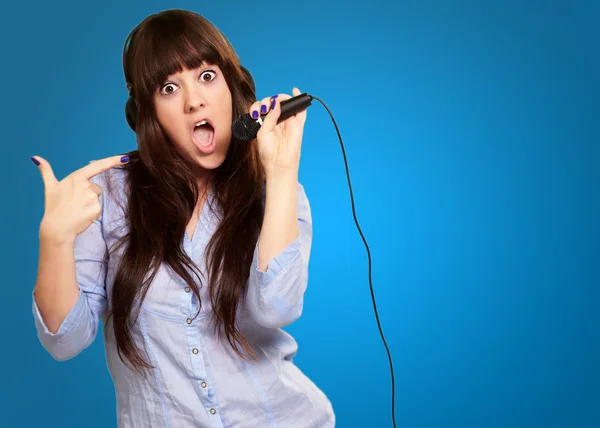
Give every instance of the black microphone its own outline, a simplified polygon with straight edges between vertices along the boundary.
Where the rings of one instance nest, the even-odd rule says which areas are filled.
[[[261,115],[258,119],[254,119],[248,114],[244,114],[239,119],[232,121],[232,132],[235,139],[246,142],[254,140],[262,124],[264,118],[267,114]],[[281,107],[281,112],[277,122],[277,124],[302,111],[311,105],[313,97],[305,93],[304,93],[286,100],[285,100],[280,103]]]

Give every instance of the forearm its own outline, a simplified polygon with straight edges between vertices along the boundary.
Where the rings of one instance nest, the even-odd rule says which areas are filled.
[[[308,267],[312,237],[312,221],[309,203],[303,188],[297,180],[297,175],[292,179],[290,174],[287,179],[271,177],[267,179],[267,186],[264,227],[255,249],[254,262],[250,270],[248,290],[246,301],[249,312],[259,325],[269,328],[280,328],[290,324],[300,317],[303,306],[303,297],[308,283]]]
[[[297,238],[299,231],[297,211],[298,177],[297,170],[287,170],[272,171],[267,174],[266,185],[266,196],[264,217],[258,244],[258,265],[260,270],[266,271],[269,261],[291,244]]]
[[[65,240],[52,234],[47,226],[43,225],[40,228],[40,247],[37,279],[34,292],[35,300],[40,312],[49,331],[56,333],[64,320],[77,301],[79,293],[79,288],[77,283],[74,254],[74,242],[69,239]]]

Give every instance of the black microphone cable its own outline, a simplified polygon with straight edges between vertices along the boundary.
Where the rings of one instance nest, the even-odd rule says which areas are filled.
[[[372,265],[370,249],[359,224],[356,213],[352,187],[347,159],[342,137],[335,119],[332,113],[325,103],[319,98],[311,94],[312,98],[318,101],[324,106],[331,118],[339,138],[346,171],[353,215],[355,223],[366,248],[368,259],[368,268],[370,289],[375,316],[380,334],[388,356],[391,375],[391,386],[392,392],[391,401],[392,421],[394,428],[396,428],[395,411],[395,388],[393,364],[391,354],[384,335],[382,329],[378,314],[376,302],[374,294],[372,279]]]
[[[364,235],[360,227],[356,214],[354,199],[348,164],[344,144],[337,123],[332,113],[328,107],[320,98],[304,93],[281,102],[281,112],[278,119],[278,123],[285,120],[300,111],[311,105],[312,98],[318,101],[325,107],[332,120],[339,138],[345,165],[349,188],[353,215],[358,230],[362,238],[366,248],[368,257],[368,266],[370,290],[376,319],[380,334],[387,353],[391,372],[392,394],[392,420],[394,428],[396,428],[395,413],[395,390],[394,373],[391,354],[384,336],[378,314],[372,281],[372,266],[370,250]],[[242,141],[249,142],[256,138],[258,131],[262,124],[262,117],[258,120],[254,119],[248,114],[244,114],[238,119],[232,122],[232,131],[233,135],[237,140]]]

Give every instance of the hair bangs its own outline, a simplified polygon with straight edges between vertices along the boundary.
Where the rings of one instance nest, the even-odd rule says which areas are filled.
[[[157,20],[153,22],[151,27],[145,30],[149,33],[144,36],[149,40],[136,55],[140,61],[134,81],[139,82],[139,89],[145,94],[150,96],[165,83],[169,76],[185,69],[194,69],[200,67],[204,62],[221,66],[223,61],[217,45],[206,37],[205,31],[201,31],[190,23],[170,20]]]

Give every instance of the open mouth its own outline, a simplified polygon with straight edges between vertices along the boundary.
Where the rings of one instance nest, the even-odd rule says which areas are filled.
[[[215,147],[215,130],[213,126],[206,120],[202,120],[194,125],[192,132],[192,138],[199,150],[205,153],[208,153],[213,151]]]

